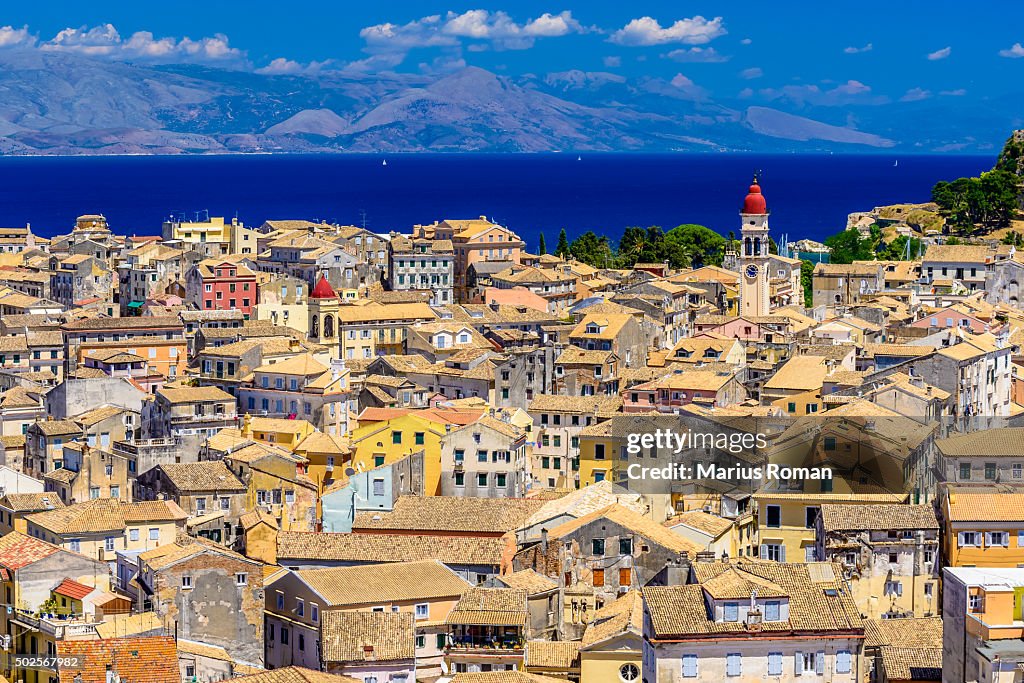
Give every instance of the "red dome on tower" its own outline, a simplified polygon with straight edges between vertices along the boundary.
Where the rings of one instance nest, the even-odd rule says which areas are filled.
[[[337,294],[330,285],[325,276],[322,273],[319,279],[310,294],[310,299],[322,299],[337,298]]]
[[[744,214],[764,214],[768,213],[765,196],[762,193],[756,177],[755,177],[749,189],[748,194],[744,201],[742,212]]]

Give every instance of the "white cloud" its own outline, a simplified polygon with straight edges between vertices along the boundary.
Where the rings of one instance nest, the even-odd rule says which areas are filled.
[[[853,104],[868,104],[872,105],[886,103],[889,98],[873,95],[871,87],[857,80],[850,80],[825,91],[819,86],[814,84],[806,85],[788,85],[781,88],[767,88],[757,91],[761,96],[769,100],[786,99],[802,106],[806,104],[826,106],[843,106]]]
[[[689,78],[678,72],[671,80],[670,83],[675,87],[682,89],[687,89],[691,88],[696,84]]]
[[[932,94],[929,90],[923,89],[919,87],[915,87],[908,90],[900,99],[901,102],[912,102],[919,101],[930,98]]]
[[[998,52],[999,56],[1009,58],[1024,58],[1024,46],[1019,42],[1013,45],[1009,48],[1003,49]]]
[[[277,58],[272,60],[269,64],[254,70],[257,73],[267,75],[282,75],[313,74],[318,73],[332,66],[333,60],[313,61],[307,64],[303,64],[286,58]]]
[[[124,39],[112,24],[91,27],[67,28],[59,32],[51,39],[38,45],[41,50],[71,52],[95,57],[168,63],[198,63],[239,64],[245,62],[245,53],[241,50],[231,47],[227,36],[220,34],[195,40],[185,37],[180,39],[172,37],[157,38],[150,31],[139,31]]]
[[[938,95],[945,96],[962,96],[966,95],[966,89],[962,88],[957,89],[940,91]]]
[[[739,99],[748,99],[753,97],[754,93],[753,89],[749,87],[742,89],[738,94]]]
[[[721,54],[712,47],[693,47],[691,48],[682,48],[671,51],[663,56],[678,62],[694,62],[715,63],[728,61],[729,57]]]
[[[17,29],[9,25],[0,27],[0,48],[17,47],[27,47],[36,44],[36,37],[30,34],[27,26]]]
[[[759,67],[753,67],[742,70],[738,73],[741,78],[749,80],[759,78],[763,75],[763,70]]]
[[[603,58],[603,62],[604,66],[611,68],[617,67],[621,66],[622,61],[620,56],[607,56]]]
[[[844,53],[849,54],[857,54],[871,51],[873,48],[873,44],[870,42],[861,47],[851,46],[844,48]]]
[[[951,46],[946,47],[927,54],[927,59],[931,61],[935,61],[945,59],[949,57],[951,53]]]
[[[649,16],[633,19],[622,28],[614,32],[610,38],[611,42],[629,46],[646,46],[673,43],[681,43],[693,45],[705,44],[716,38],[726,34],[722,17],[710,19],[698,15],[691,18],[681,19],[668,26],[664,27],[655,19]]]
[[[532,47],[537,39],[557,37],[590,31],[575,20],[569,10],[557,14],[545,13],[522,24],[518,23],[506,12],[476,9],[461,13],[449,12],[445,15],[431,15],[401,25],[390,23],[379,24],[363,28],[359,34],[366,43],[366,50],[372,54],[385,52],[404,53],[414,48],[433,47],[460,47],[463,40],[487,41],[496,49],[526,49]],[[468,48],[475,51],[485,49],[486,45],[475,43]]]
[[[743,45],[749,45],[753,42],[751,38],[744,38],[739,42]]]

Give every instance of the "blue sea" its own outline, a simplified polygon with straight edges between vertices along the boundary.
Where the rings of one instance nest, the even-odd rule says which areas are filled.
[[[163,220],[169,215],[236,215],[248,226],[270,219],[318,219],[365,226],[376,232],[408,231],[413,224],[484,215],[513,229],[535,250],[541,231],[552,249],[563,226],[572,237],[590,229],[616,241],[625,227],[659,225],[667,229],[683,223],[701,223],[724,234],[739,227],[737,213],[752,176],[758,171],[770,211],[773,236],[820,239],[845,227],[847,214],[884,204],[928,201],[933,182],[982,172],[992,167],[995,157],[954,155],[897,157],[884,155],[608,154],[463,155],[399,154],[391,155],[298,155],[139,157],[0,157],[0,226],[32,225],[37,234],[48,235],[69,231],[77,214],[104,213],[115,231],[128,234],[158,234]]]

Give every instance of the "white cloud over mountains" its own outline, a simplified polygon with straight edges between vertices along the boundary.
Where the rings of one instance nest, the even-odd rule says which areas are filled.
[[[711,19],[698,15],[691,18],[677,20],[670,25],[663,27],[659,21],[649,16],[633,19],[622,28],[614,32],[609,38],[611,42],[626,46],[646,46],[679,43],[693,45],[705,44],[727,33],[722,16]]]

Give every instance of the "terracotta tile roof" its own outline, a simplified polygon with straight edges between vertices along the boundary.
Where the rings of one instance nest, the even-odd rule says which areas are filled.
[[[874,504],[861,505],[823,504],[820,509],[823,526],[826,531],[881,530],[900,530],[939,529],[934,508],[930,505]]]
[[[947,507],[945,515],[950,522],[1018,521],[1024,518],[1024,493],[1013,493],[1000,491],[972,492],[967,488],[950,487],[947,496]]]
[[[391,512],[357,512],[353,529],[392,530],[400,531],[419,530],[430,532],[453,531],[502,534],[520,527],[527,518],[544,505],[543,501],[519,498],[483,498],[442,496],[432,497],[402,496],[396,502]]]
[[[71,434],[78,434],[82,432],[82,428],[73,420],[55,420],[47,419],[35,422],[34,424],[37,429],[45,435],[49,436]]]
[[[549,500],[526,520],[523,526],[534,526],[565,515],[578,518],[614,504],[618,504],[628,507],[641,514],[646,511],[646,504],[640,495],[610,481],[606,480],[570,492],[553,500]]]
[[[759,597],[770,598],[783,598],[789,596],[781,586],[771,581],[731,565],[723,571],[701,583],[706,593],[715,600],[734,599],[738,600],[747,599],[755,591]]]
[[[108,318],[102,317],[86,318],[65,323],[62,328],[69,331],[115,330],[122,331],[126,329],[167,328],[183,329],[183,324],[177,316],[131,316],[127,317]]]
[[[458,673],[451,679],[450,683],[565,683],[565,679],[519,671],[492,671],[490,672]]]
[[[943,661],[943,647],[905,647],[883,646],[881,650],[881,667],[884,672],[884,679],[890,681],[941,681],[943,677],[942,667]]]
[[[667,527],[674,527],[681,524],[716,538],[720,536],[733,527],[734,522],[700,510],[696,510],[675,515],[662,524]]]
[[[74,599],[80,600],[94,591],[95,587],[87,586],[69,578],[64,578],[60,584],[52,590],[54,593]]]
[[[828,372],[824,358],[817,356],[797,356],[786,362],[763,386],[767,389],[800,390],[807,390],[820,389]]]
[[[614,504],[607,507],[559,525],[549,531],[549,538],[554,539],[563,538],[587,525],[602,519],[611,521],[643,537],[676,553],[694,553],[703,551],[704,547],[687,539],[656,522],[652,519],[644,516],[623,505]]]
[[[353,662],[392,662],[396,660],[410,660],[416,658],[414,616],[411,612],[377,612],[329,610],[321,614],[322,658],[326,663]]]
[[[597,396],[562,396],[546,394],[541,394],[532,400],[527,410],[531,414],[537,412],[582,413],[591,413],[598,414],[613,413],[621,409],[622,401],[620,397]]]
[[[73,533],[86,533],[126,529],[126,523],[167,521],[181,521],[188,517],[174,501],[143,501],[130,503],[113,499],[100,498],[49,511],[31,514],[26,517],[28,521],[57,535]]]
[[[1024,428],[998,428],[957,435],[942,439],[936,439],[935,446],[940,453],[948,457],[971,456],[983,456],[987,457],[1002,456],[1009,456],[1020,457],[1024,452]]]
[[[278,536],[277,558],[281,562],[294,562],[302,560],[327,560],[366,563],[405,562],[435,559],[447,564],[467,564],[500,565],[505,543],[499,538],[455,537],[397,534],[359,534],[281,531]]]
[[[58,675],[59,683],[107,683],[108,665],[124,683],[180,683],[181,679],[175,642],[172,636],[149,636],[145,637],[101,639],[95,640],[58,640],[56,647],[57,657],[78,656],[81,660],[81,668],[60,668]]]
[[[559,584],[550,578],[539,573],[532,569],[527,569],[516,572],[499,576],[496,579],[509,588],[525,590],[529,596],[536,594],[557,589]]]
[[[370,571],[360,566],[299,570],[294,573],[333,606],[374,604],[437,598],[451,598],[462,594],[470,584],[437,560],[379,564]]]
[[[518,589],[504,588],[486,588],[474,587],[464,592],[445,620],[445,624],[525,626],[529,617],[527,605],[527,591]]]
[[[14,531],[0,537],[0,566],[10,570],[16,570],[62,551],[58,547],[34,538],[20,532]]]
[[[274,529],[279,528],[276,518],[262,508],[258,508],[240,516],[239,521],[246,531],[256,526],[257,524],[264,523]]]
[[[181,493],[216,491],[220,492],[233,491],[245,491],[246,487],[221,460],[214,460],[189,463],[172,463],[157,465],[171,482]]]
[[[360,680],[346,676],[327,673],[295,666],[290,666],[282,668],[254,673],[231,679],[233,683],[361,683]]]
[[[581,643],[577,641],[547,641],[534,640],[526,642],[525,655],[525,666],[552,669],[578,669],[580,665],[580,652]]]
[[[10,493],[0,499],[0,507],[16,512],[39,511],[65,507],[64,503],[56,493]]]
[[[630,590],[624,595],[598,610],[584,633],[581,645],[584,650],[616,636],[630,632],[640,638],[643,632],[643,602],[640,591]]]
[[[860,633],[864,627],[856,605],[832,566],[821,563],[799,564],[753,561],[695,563],[693,567],[699,583],[677,586],[644,588],[642,592],[652,626],[651,637],[656,640],[678,640],[711,635],[740,637],[745,639],[758,637],[773,638],[779,631],[827,635],[832,632]],[[759,632],[750,632],[743,622],[714,621],[708,612],[703,583],[734,567],[743,572],[780,587],[789,596],[789,617],[787,621],[774,622],[764,621]]]
[[[943,622],[941,617],[926,617],[907,619],[865,619],[865,647],[878,647],[886,645],[896,645],[910,647],[941,647],[943,639]]]
[[[157,394],[164,397],[171,404],[195,402],[210,402],[214,401],[234,403],[236,398],[216,387],[209,386],[205,387],[190,387],[172,388],[164,387],[158,390]]]

